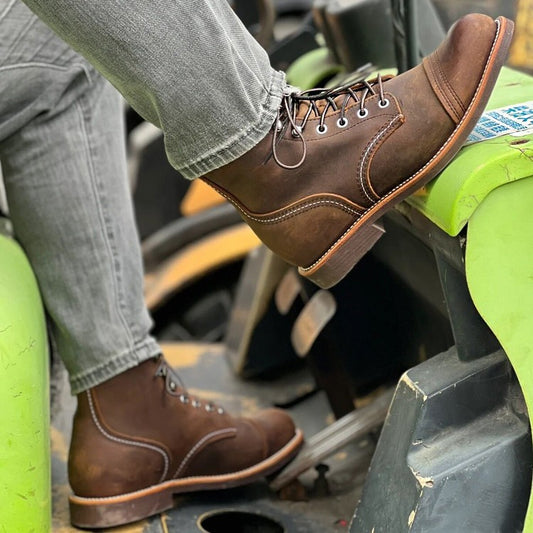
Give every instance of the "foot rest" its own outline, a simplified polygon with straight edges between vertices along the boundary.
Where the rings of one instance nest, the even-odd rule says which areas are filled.
[[[391,400],[393,391],[389,390],[377,398],[370,404],[344,416],[309,439],[295,460],[287,467],[269,484],[273,490],[279,490],[310,468],[312,468],[347,444],[363,437],[383,423]]]

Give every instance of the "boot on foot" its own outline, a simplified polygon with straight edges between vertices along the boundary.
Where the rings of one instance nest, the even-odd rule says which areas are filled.
[[[68,467],[70,483],[74,494],[70,496],[71,521],[75,526],[85,528],[105,528],[136,521],[171,508],[174,504],[173,495],[192,491],[227,488],[250,483],[278,470],[296,455],[303,442],[303,436],[286,413],[277,409],[263,410],[251,419],[234,417],[217,405],[189,395],[167,363],[162,357],[146,361],[101,384],[78,395],[78,405],[74,420]]]
[[[330,287],[342,279],[382,233],[374,224],[384,213],[437,175],[459,150],[482,113],[507,55],[513,30],[513,23],[502,17],[494,20],[484,15],[470,14],[456,22],[441,45],[418,66],[396,77],[385,77],[335,89],[298,92],[289,89],[283,97],[277,120],[266,138],[240,158],[206,175],[203,179],[235,205],[243,218],[266,245],[291,264],[299,266],[300,273],[324,288]]]

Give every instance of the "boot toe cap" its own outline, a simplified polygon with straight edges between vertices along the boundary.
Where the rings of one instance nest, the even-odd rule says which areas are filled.
[[[285,412],[279,409],[267,409],[255,415],[254,420],[261,428],[265,435],[267,445],[268,455],[272,455],[281,449],[295,437],[296,431],[295,425],[291,417]]]
[[[451,28],[446,39],[437,51],[441,71],[450,85],[465,105],[468,103],[474,92],[481,77],[492,49],[498,27],[497,23],[491,18],[485,15],[477,14],[469,14],[457,21]]]

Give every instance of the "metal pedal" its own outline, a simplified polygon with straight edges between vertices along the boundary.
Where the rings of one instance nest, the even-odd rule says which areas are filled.
[[[270,482],[270,488],[277,491],[281,489],[308,469],[313,467],[332,454],[350,442],[362,437],[383,423],[387,414],[389,406],[395,389],[390,388],[371,403],[344,416],[309,439],[296,459],[292,462],[275,478]]]

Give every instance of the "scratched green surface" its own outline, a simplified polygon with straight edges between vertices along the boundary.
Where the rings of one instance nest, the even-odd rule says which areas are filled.
[[[475,305],[500,342],[513,366],[521,386],[529,413],[533,413],[533,327],[532,323],[533,295],[533,218],[532,213],[533,177],[516,181],[491,192],[469,220],[466,253],[466,270],[468,285]],[[531,497],[524,532],[533,533],[533,494]]]
[[[50,529],[50,470],[48,376],[48,360],[44,314],[36,282],[27,260],[20,247],[11,238],[0,235],[0,533],[47,533]]]

